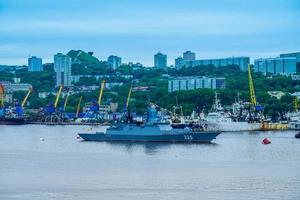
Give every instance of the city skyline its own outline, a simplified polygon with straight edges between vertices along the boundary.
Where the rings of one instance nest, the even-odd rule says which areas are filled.
[[[30,0],[26,1],[14,0],[7,2],[0,0],[0,32],[1,36],[0,43],[0,64],[26,64],[29,56],[34,55],[43,58],[44,62],[53,62],[53,55],[59,52],[67,53],[71,49],[81,49],[85,51],[93,51],[98,59],[105,60],[110,55],[120,55],[125,62],[140,62],[147,66],[153,66],[153,55],[160,52],[168,55],[168,65],[174,65],[174,59],[182,55],[184,51],[190,50],[196,53],[197,59],[247,56],[251,57],[251,64],[255,58],[275,57],[282,53],[299,51],[300,38],[296,36],[300,34],[299,17],[300,2],[296,0],[287,1],[279,0],[261,2],[257,0],[253,1],[241,2],[233,0],[227,1],[225,6],[221,1],[199,1],[192,0],[187,3],[176,0],[171,2],[167,1],[153,1],[149,2],[143,1],[91,1],[82,8],[83,0],[62,1]]]

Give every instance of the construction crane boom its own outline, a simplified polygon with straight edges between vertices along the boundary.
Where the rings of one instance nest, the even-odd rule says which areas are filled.
[[[63,85],[60,85],[58,93],[57,93],[54,105],[55,108],[57,108],[57,106],[59,99],[60,96],[62,91]]]
[[[4,107],[4,88],[2,84],[0,84],[0,108]]]
[[[295,113],[296,112],[298,112],[299,104],[298,98],[296,97],[295,97],[293,102],[294,106]]]
[[[103,79],[101,86],[99,95],[98,100],[98,106],[102,105],[101,104],[102,99],[103,91],[104,90],[106,81],[104,80]]]
[[[256,106],[257,104],[255,93],[253,82],[251,71],[251,67],[249,63],[248,66],[248,74],[249,84],[250,96],[251,102],[253,106]]]
[[[129,90],[128,96],[126,102],[126,110],[128,108],[130,99],[131,98],[132,90],[132,86],[133,88],[132,84]]]
[[[32,91],[32,88],[29,89],[27,94],[23,100],[21,105],[22,107],[23,109],[26,103],[28,98]]]
[[[65,111],[67,104],[69,96],[69,93],[68,93],[64,102],[64,105],[63,110]]]
[[[82,98],[82,96],[81,96],[78,103],[76,113],[76,118],[78,118],[78,116],[80,109]]]

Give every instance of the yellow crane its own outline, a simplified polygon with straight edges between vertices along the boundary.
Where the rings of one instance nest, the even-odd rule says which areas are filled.
[[[293,103],[295,112],[298,112],[299,104],[298,98],[296,97],[295,96]]]
[[[65,99],[64,104],[63,110],[65,111],[67,104],[69,96],[69,93],[68,93]]]
[[[132,84],[129,90],[128,96],[126,102],[126,111],[129,105],[129,102],[131,97],[133,85],[132,87]]]
[[[29,89],[27,94],[23,100],[21,105],[22,107],[23,109],[25,105],[28,99],[28,98],[32,91],[32,88]]]
[[[251,67],[249,63],[248,66],[248,74],[249,84],[250,94],[251,102],[253,106],[256,106],[257,104],[255,93],[253,82],[251,71]]]
[[[57,106],[59,99],[60,96],[63,88],[63,85],[60,85],[58,93],[57,93],[54,105],[55,108],[57,108]]]
[[[4,88],[2,84],[0,84],[0,108],[3,108],[4,106]]]
[[[82,96],[81,96],[78,103],[76,113],[76,118],[78,118],[78,116],[80,109],[82,98]]]
[[[101,104],[103,93],[103,89],[104,91],[106,81],[104,80],[103,79],[101,86],[99,95],[98,100],[98,106],[102,105]]]

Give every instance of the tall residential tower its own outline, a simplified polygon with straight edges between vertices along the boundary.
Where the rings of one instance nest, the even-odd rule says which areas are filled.
[[[57,53],[59,54],[54,55],[54,69],[56,73],[56,86],[58,86],[61,84],[68,87],[69,86],[71,86],[71,57],[68,56],[61,53]]]
[[[28,60],[28,71],[32,72],[36,72],[43,71],[42,62],[42,58],[39,58],[35,56],[31,56],[33,57],[29,57]]]
[[[165,55],[159,52],[160,53],[155,54],[154,57],[154,67],[161,69],[162,69],[166,70],[167,68],[167,55]]]

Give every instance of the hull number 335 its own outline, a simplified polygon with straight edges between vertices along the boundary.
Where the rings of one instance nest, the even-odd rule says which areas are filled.
[[[191,135],[184,135],[184,140],[193,140],[193,136]]]

